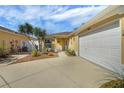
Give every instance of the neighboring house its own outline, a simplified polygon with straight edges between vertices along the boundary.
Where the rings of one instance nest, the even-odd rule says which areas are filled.
[[[110,6],[104,10],[92,19],[87,22],[87,23],[83,25],[75,31],[70,34],[69,37],[70,41],[69,46],[70,49],[74,49],[80,57],[84,58],[94,63],[104,67],[108,69],[116,71],[116,70],[120,70],[121,66],[124,66],[121,64],[124,64],[124,6],[119,6]]]
[[[50,35],[49,39],[50,43],[48,44],[51,44],[51,48],[52,48],[56,51],[58,52],[64,50],[66,50],[68,46],[68,34],[69,36],[70,32],[60,32],[62,33],[58,33]]]
[[[0,48],[2,48],[6,50],[8,52],[13,52],[11,51],[15,52],[18,51],[22,51],[22,47],[25,51],[32,51],[30,50],[34,49],[34,47],[27,37],[24,35],[14,31],[1,26],[0,27]]]

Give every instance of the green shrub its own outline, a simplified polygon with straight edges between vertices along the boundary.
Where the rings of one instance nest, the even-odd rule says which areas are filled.
[[[40,56],[40,54],[37,50],[33,50],[31,54],[33,58],[34,57]]]
[[[43,51],[42,52],[47,54],[48,53],[48,49],[45,45],[43,48]]]
[[[121,70],[116,69],[112,67],[116,72],[114,72],[108,71],[107,76],[101,81],[107,81],[101,85],[101,88],[124,88],[124,68],[122,67],[121,66]]]
[[[66,51],[68,55],[75,56],[76,56],[76,54],[74,50],[68,49]]]
[[[100,87],[103,88],[124,88],[124,80],[112,80],[110,81],[105,83]]]

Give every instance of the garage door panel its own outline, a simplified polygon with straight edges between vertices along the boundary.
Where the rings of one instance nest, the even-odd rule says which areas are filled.
[[[119,59],[121,58],[119,57],[121,54],[121,53],[120,49],[111,49],[110,51],[110,55],[111,55],[116,58],[120,58]]]
[[[119,48],[120,46],[120,45],[116,43],[120,43],[117,41],[121,39],[120,38],[119,36],[110,36],[112,37],[107,37],[104,39],[103,40],[104,44],[103,42],[104,45],[101,45],[106,47],[109,48]]]
[[[113,70],[113,65],[116,69],[120,68],[121,62],[121,34],[120,27],[117,27],[116,25],[115,29],[113,25],[113,28],[109,29],[104,30],[106,31],[101,31],[101,29],[97,30],[99,32],[95,33],[97,32],[83,36],[82,35],[79,39],[79,54],[80,56],[89,60],[95,63],[105,67],[109,69]],[[119,25],[119,22],[118,23]]]
[[[115,44],[119,42],[118,41],[120,38],[117,36],[113,36],[115,37],[108,37],[104,38],[106,37],[102,38],[93,40],[87,40],[87,42],[84,42],[84,46],[91,47],[91,46],[97,48],[118,48],[121,46],[119,44]],[[85,40],[87,39],[83,39],[83,41]],[[94,46],[94,44],[95,44],[95,45]]]

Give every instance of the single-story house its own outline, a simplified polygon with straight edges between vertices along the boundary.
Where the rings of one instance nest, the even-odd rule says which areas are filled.
[[[74,49],[77,55],[90,61],[101,66],[111,70],[115,70],[120,69],[120,66],[124,66],[121,64],[124,64],[124,6],[120,5],[116,5],[114,6],[110,6],[97,15],[92,19],[90,20],[85,24],[80,27],[75,31],[69,34],[68,39],[69,37],[69,44],[68,48],[73,49]]]
[[[13,50],[13,52],[18,51],[22,51],[22,49],[25,51],[32,51],[30,50],[34,49],[34,47],[28,38],[24,35],[9,29],[4,27],[0,26],[0,48],[2,48],[8,52],[12,52]]]
[[[76,55],[86,59],[94,63],[106,68],[114,71],[119,70],[120,70],[121,66],[123,66],[124,62],[124,6],[120,5],[113,5],[115,6],[110,6],[108,7],[100,13],[86,23],[82,25],[82,26],[78,28],[73,32],[72,33],[68,32],[58,33],[51,35],[50,34],[50,38],[47,38],[45,42],[45,43],[48,47],[52,48],[56,51],[60,51],[68,49],[73,50],[75,51]],[[6,49],[10,49],[13,42],[15,42],[14,44],[15,50],[17,45],[18,45],[21,47],[25,46],[25,45],[31,50],[32,45],[31,44],[26,37],[26,36],[5,28],[4,27],[0,27],[0,47],[4,47]]]
[[[82,27],[77,28],[74,32],[66,34],[67,35],[61,35],[64,33],[58,33],[54,35],[53,35],[55,39],[54,38],[53,42],[56,47],[53,48],[61,50],[65,50],[65,47],[71,50],[74,50],[77,56],[79,56],[88,60],[94,63],[111,70],[115,70],[114,71],[118,69],[120,70],[121,66],[124,66],[121,64],[124,64],[124,6],[120,5],[113,5],[115,6],[110,6],[105,9],[93,18],[86,23],[81,26]]]

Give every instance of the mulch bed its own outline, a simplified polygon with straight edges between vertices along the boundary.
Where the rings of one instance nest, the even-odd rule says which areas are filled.
[[[20,59],[17,59],[16,62],[12,63],[14,64],[18,63],[27,62],[40,59],[51,58],[58,57],[58,54],[57,53],[53,53],[53,55],[44,54],[40,54],[42,55],[36,57],[32,57],[32,55],[29,55]]]
[[[100,86],[102,87],[99,88],[124,88],[124,80],[112,80],[108,82],[107,82]]]

